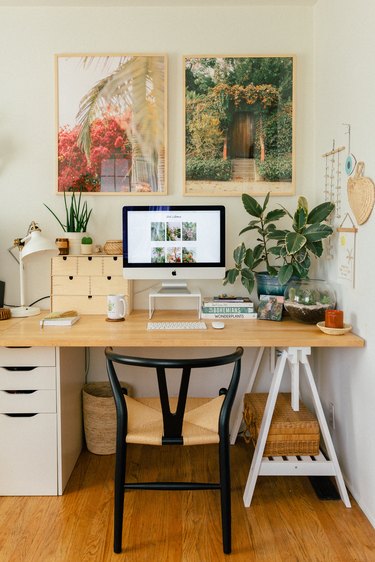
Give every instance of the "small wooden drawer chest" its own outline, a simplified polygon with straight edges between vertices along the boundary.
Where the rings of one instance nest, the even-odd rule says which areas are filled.
[[[73,309],[82,314],[106,314],[106,297],[110,294],[124,294],[127,305],[127,315],[132,311],[132,282],[123,278],[122,263],[122,256],[106,255],[101,254],[86,256],[59,256],[52,258],[51,285],[51,311],[60,311]]]

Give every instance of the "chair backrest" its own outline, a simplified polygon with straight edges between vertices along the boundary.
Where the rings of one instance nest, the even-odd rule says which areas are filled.
[[[221,389],[219,393],[225,395],[220,412],[218,431],[221,437],[229,432],[229,417],[238,386],[241,368],[241,359],[243,352],[243,348],[239,347],[233,353],[220,356],[204,358],[175,359],[153,358],[148,358],[128,356],[114,352],[111,348],[106,348],[107,370],[115,400],[118,420],[127,427],[127,413],[125,401],[113,363],[131,366],[155,368],[156,372],[163,420],[163,444],[183,444],[182,429],[191,373],[192,369],[223,366],[229,364],[234,364],[228,388]],[[177,407],[175,411],[171,412],[166,373],[170,369],[181,369],[181,380],[177,400]]]

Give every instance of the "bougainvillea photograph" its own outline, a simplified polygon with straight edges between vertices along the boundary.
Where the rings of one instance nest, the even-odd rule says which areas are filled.
[[[166,101],[166,57],[162,55],[56,55],[57,97],[57,163],[58,175],[57,192],[76,191],[103,194],[167,194]]]
[[[294,125],[295,120],[294,99],[294,58],[290,56],[257,56],[219,57],[195,56],[185,58],[185,195],[209,195],[224,196],[248,194],[257,195],[293,195],[295,191],[295,172]]]

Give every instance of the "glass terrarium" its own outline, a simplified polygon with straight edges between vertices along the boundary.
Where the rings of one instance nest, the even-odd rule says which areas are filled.
[[[298,321],[311,324],[317,323],[325,320],[325,311],[328,309],[335,309],[336,305],[336,298],[334,290],[330,287],[328,283],[322,280],[314,279],[300,279],[291,281],[286,287],[284,295],[284,307],[292,319]]]

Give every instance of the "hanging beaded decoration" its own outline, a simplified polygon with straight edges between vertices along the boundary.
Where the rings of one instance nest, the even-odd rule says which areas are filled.
[[[341,171],[340,154],[345,148],[345,146],[341,146],[335,149],[335,141],[333,141],[333,146],[332,150],[323,154],[322,157],[325,158],[324,187],[324,197],[326,202],[332,202],[335,206],[335,210],[328,219],[328,223],[333,227],[334,219],[341,217],[341,189],[342,191],[341,183],[342,175]],[[330,238],[326,241],[326,259],[332,259],[334,254],[333,251],[333,244]]]

